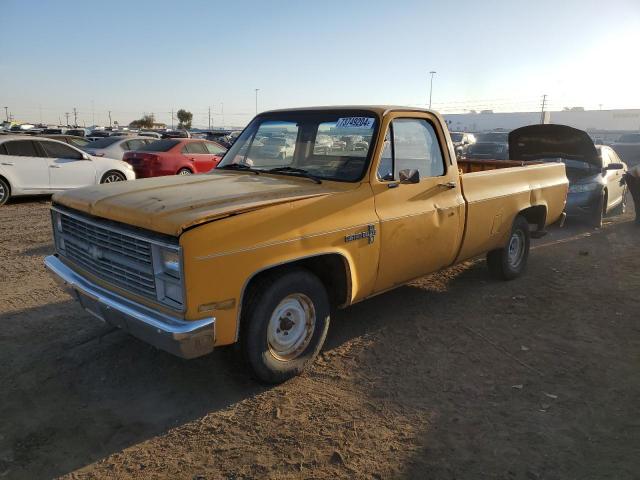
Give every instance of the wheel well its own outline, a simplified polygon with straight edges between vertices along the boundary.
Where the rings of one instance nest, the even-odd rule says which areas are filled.
[[[111,173],[117,173],[121,175],[126,179],[126,175],[123,172],[116,169],[112,169],[107,171],[102,175],[101,179],[101,183],[105,178],[105,177]]]
[[[533,206],[525,209],[518,213],[525,218],[529,224],[537,225],[537,231],[545,230],[544,229],[546,222],[547,210],[544,205]]]
[[[191,171],[193,173],[194,173],[194,169],[189,166],[182,166],[178,168],[177,172],[180,172],[182,170],[186,170],[184,169]]]
[[[603,203],[603,215],[605,215],[607,214],[608,206],[608,189],[605,187],[603,190],[603,196],[604,194]]]
[[[8,179],[2,175],[0,175],[0,179],[4,181],[7,185],[9,188],[9,194],[11,191],[11,185]]]
[[[303,268],[315,274],[321,281],[327,290],[332,308],[337,308],[345,305],[349,302],[351,285],[350,278],[350,270],[346,259],[341,254],[324,254],[293,261],[282,265],[272,266],[258,273],[251,278],[245,289],[243,296],[242,301],[250,297],[250,289],[267,276],[282,272],[283,273],[293,268]]]

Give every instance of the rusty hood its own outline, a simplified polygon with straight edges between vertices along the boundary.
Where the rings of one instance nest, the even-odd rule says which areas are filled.
[[[523,127],[513,130],[509,135],[509,150],[511,159],[516,160],[528,161],[560,158],[585,162],[600,167],[601,161],[593,141],[586,132],[569,126],[554,124],[538,124]]]
[[[253,210],[271,205],[327,195],[343,189],[345,184],[330,182],[316,184],[305,178],[263,174],[228,172],[220,171],[202,175],[184,176],[171,176],[107,184],[72,190],[54,195],[53,200],[55,204],[65,206],[92,215],[161,233],[177,236],[189,227],[231,215]]]

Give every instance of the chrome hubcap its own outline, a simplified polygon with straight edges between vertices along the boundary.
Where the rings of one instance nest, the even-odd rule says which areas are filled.
[[[109,183],[118,182],[123,180],[122,177],[116,174],[110,174],[105,178],[104,183]]]
[[[284,361],[292,360],[299,356],[306,348],[310,342],[314,331],[316,318],[315,309],[311,300],[305,294],[291,294],[283,299],[274,310],[269,321],[267,332],[268,347],[272,354],[277,358]]]
[[[513,233],[509,243],[508,250],[508,262],[511,267],[516,268],[519,266],[523,258],[525,249],[525,238],[524,233],[520,230],[518,230]]]
[[[6,194],[6,192],[3,184],[1,182],[0,184],[0,200],[1,202],[4,198]]]
[[[191,175],[191,172],[189,170],[185,169],[179,172],[179,175]]]

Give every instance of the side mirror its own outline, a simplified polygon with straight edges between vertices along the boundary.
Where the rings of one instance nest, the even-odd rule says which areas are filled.
[[[90,156],[88,154],[84,153],[82,155],[82,159],[85,160],[91,160]]]
[[[622,170],[624,169],[624,165],[621,163],[611,163],[604,169],[607,170]]]
[[[400,184],[416,184],[420,182],[420,177],[418,169],[405,169],[399,171],[399,176]]]

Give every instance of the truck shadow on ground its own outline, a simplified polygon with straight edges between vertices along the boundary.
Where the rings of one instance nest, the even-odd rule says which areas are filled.
[[[130,446],[162,434],[175,427],[236,404],[270,389],[254,381],[246,371],[233,347],[219,348],[209,356],[187,361],[155,349],[117,329],[99,322],[87,314],[72,300],[1,315],[0,325],[21,325],[16,335],[0,337],[0,361],[3,365],[0,380],[3,388],[0,394],[2,434],[0,438],[0,473],[7,471],[17,478],[48,478],[70,472]],[[324,351],[330,351],[358,336],[377,331],[390,317],[400,328],[405,320],[402,306],[426,302],[425,291],[410,287],[403,287],[335,314]]]

